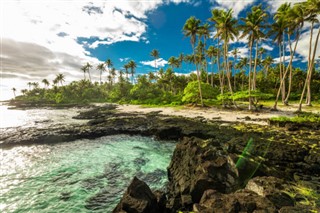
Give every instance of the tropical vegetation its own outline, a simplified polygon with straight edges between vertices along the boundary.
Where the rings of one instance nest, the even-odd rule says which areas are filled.
[[[232,10],[226,10],[214,8],[211,12],[211,17],[204,23],[195,17],[190,17],[182,27],[182,32],[185,37],[189,38],[192,51],[188,54],[179,54],[168,59],[168,68],[164,69],[157,64],[160,54],[159,50],[153,49],[149,54],[154,60],[154,69],[145,75],[136,75],[137,64],[134,60],[130,60],[120,68],[115,68],[111,59],[94,66],[86,62],[80,69],[83,73],[83,79],[64,86],[66,76],[60,73],[56,77],[51,83],[46,79],[42,79],[43,87],[37,82],[28,82],[28,88],[21,91],[22,95],[15,98],[17,100],[59,104],[64,103],[113,102],[141,104],[169,104],[173,105],[188,104],[197,104],[201,106],[216,104],[238,108],[240,103],[247,103],[248,109],[257,109],[259,100],[274,100],[273,109],[277,109],[278,102],[288,105],[294,101],[299,104],[298,111],[302,111],[302,104],[304,100],[306,105],[312,106],[312,100],[319,101],[320,97],[320,80],[319,59],[316,59],[317,50],[320,34],[320,0],[308,0],[307,1],[293,4],[285,3],[279,7],[273,18],[268,14],[267,9],[260,5],[253,6],[246,16],[239,19],[235,18]],[[297,49],[302,33],[309,32],[309,46],[306,70],[293,66],[293,61],[298,60]],[[263,48],[263,41],[268,38],[272,38],[279,49],[279,62],[271,57],[267,49]],[[231,49],[232,43],[240,39],[244,39],[249,47],[248,57],[242,57],[238,48]],[[185,65],[194,66],[196,72],[185,75],[176,74],[176,69],[185,69]],[[99,82],[92,82],[90,73],[95,71],[100,75]],[[285,54],[289,51],[289,57]],[[107,77],[102,76],[106,73]]]

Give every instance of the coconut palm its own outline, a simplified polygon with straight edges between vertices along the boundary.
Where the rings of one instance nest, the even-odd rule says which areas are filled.
[[[311,78],[314,65],[314,62],[319,39],[320,35],[320,29],[319,27],[318,32],[314,42],[315,42],[315,44],[312,52],[312,47],[314,28],[316,24],[319,24],[320,7],[320,3],[319,0],[306,0],[308,1],[302,3],[302,6],[305,11],[307,16],[306,19],[309,22],[311,22],[310,33],[309,47],[308,62],[308,66],[307,75],[304,87],[300,99],[298,111],[301,111],[302,105],[302,100],[303,100],[306,88],[307,88],[307,92],[306,103],[307,105],[311,105]]]
[[[13,87],[12,90],[14,95],[14,99],[16,96],[16,88]]]
[[[211,25],[210,27],[209,23],[205,23],[205,24],[200,26],[198,31],[197,33],[199,37],[199,41],[200,41],[202,37],[203,39],[203,46],[204,46],[202,54],[203,53],[204,55],[204,51],[206,48],[206,42],[207,40],[210,36],[210,31]],[[206,72],[208,73],[208,68],[206,63],[205,68]],[[207,82],[208,80],[208,75],[207,76]]]
[[[240,38],[243,38],[248,36],[249,48],[249,86],[248,91],[249,89],[249,110],[251,110],[252,109],[251,92],[252,89],[255,89],[256,85],[256,69],[257,65],[258,49],[259,42],[265,35],[262,29],[265,28],[265,24],[267,15],[267,13],[263,10],[261,5],[251,7],[251,11],[247,14],[247,17],[241,19],[245,23],[239,27],[239,28],[243,30],[242,34]],[[253,78],[251,82],[252,64],[252,51],[254,43],[256,44],[256,51],[254,63]]]
[[[183,27],[183,31],[185,36],[188,37],[190,37],[190,42],[192,47],[193,53],[193,57],[195,57],[195,45],[197,37],[197,34],[199,30],[200,20],[192,16],[186,21]],[[198,80],[199,94],[202,108],[204,106],[202,96],[201,85],[200,78],[200,74],[198,68],[197,71],[197,76]]]
[[[105,69],[105,64],[103,63],[101,63],[97,65],[96,69],[100,71],[100,84],[102,84],[102,78],[101,80],[102,74],[103,71],[104,73]]]
[[[60,81],[61,86],[63,86],[63,82],[65,81],[65,75],[64,75],[60,73],[61,74],[57,74],[55,79],[57,82],[58,84]]]
[[[83,65],[80,69],[82,72],[83,70],[84,78],[83,80],[86,80],[86,78],[85,74],[87,71],[86,65]]]
[[[229,42],[235,40],[235,39],[239,34],[238,28],[237,25],[237,21],[233,16],[233,11],[231,8],[230,10],[221,12],[220,16],[216,19],[217,36],[221,37],[221,38],[224,42],[223,47],[224,65],[228,82],[229,90],[231,94],[232,95],[233,95],[233,91],[231,83],[231,74],[228,57],[228,52]]]
[[[155,72],[157,69],[157,59],[158,59],[160,55],[158,50],[154,49],[153,49],[150,54],[154,59],[155,65]]]
[[[135,61],[131,60],[128,62],[128,66],[131,70],[130,74],[131,72],[132,84],[134,83],[134,79],[135,69],[137,66]]]
[[[213,69],[214,61],[213,59],[217,57],[217,53],[218,51],[216,47],[215,49],[215,47],[211,45],[211,47],[210,45],[206,52],[207,57],[210,59],[211,63],[211,85],[213,88],[213,81],[214,71]]]
[[[26,89],[22,89],[21,92],[23,95],[27,95],[26,94],[28,90]]]
[[[91,79],[90,70],[93,66],[88,62],[84,65],[84,69],[87,71],[84,71],[88,73],[90,82],[91,82]]]
[[[300,37],[301,32],[302,28],[304,25],[305,15],[306,17],[305,11],[302,6],[301,4],[296,4],[291,8],[289,9],[286,15],[287,15],[287,19],[289,23],[288,30],[288,38],[290,50],[290,57],[289,64],[286,71],[286,73],[288,69],[290,70],[289,77],[289,82],[287,95],[285,99],[284,103],[287,104],[290,96],[292,85],[292,63]],[[295,44],[293,50],[292,49],[292,45],[290,36],[292,35],[295,34],[295,38],[294,40]]]
[[[172,58],[171,56],[168,60],[168,63],[171,67],[173,72],[174,68],[179,68],[181,66],[180,62],[178,58],[172,56]]]
[[[105,62],[107,68],[110,73],[110,69],[113,65],[112,61],[110,60],[112,59],[107,59]]]
[[[125,64],[124,67],[126,76],[126,80],[129,81],[129,76],[128,78],[129,74],[129,67],[130,69],[129,64]]]
[[[214,37],[214,39],[217,39],[217,55],[216,59],[217,63],[217,67],[219,75],[220,89],[221,95],[223,95],[224,91],[224,72],[221,72],[220,69],[220,58],[221,54],[220,47],[220,42],[221,38],[220,34],[216,33],[216,34]],[[218,25],[217,21],[219,17],[220,17],[223,12],[223,10],[218,9],[214,9],[211,11],[212,15],[209,19],[209,21],[213,22],[215,25],[215,27],[218,31]]]
[[[113,66],[110,71],[110,75],[112,78],[112,82],[115,82],[116,74],[116,70]]]
[[[240,52],[238,48],[234,48],[231,52],[232,56],[233,55],[234,60],[233,64],[234,64],[233,68],[234,66],[234,90],[236,90],[236,71],[238,68],[238,66],[236,66],[237,62],[238,55]]]
[[[27,85],[29,86],[29,90],[31,90],[32,82],[28,82]]]
[[[262,62],[262,64],[264,68],[265,73],[265,77],[269,76],[268,75],[269,69],[270,67],[274,62],[273,58],[271,56],[267,56]]]
[[[43,79],[42,82],[47,89],[50,84],[48,80],[47,79]]]

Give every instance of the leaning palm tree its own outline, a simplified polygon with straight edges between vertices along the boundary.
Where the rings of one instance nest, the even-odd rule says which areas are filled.
[[[14,95],[14,99],[16,96],[16,88],[13,87],[12,90]]]
[[[198,29],[199,31],[200,20],[192,16],[186,21],[183,27],[183,31],[185,36],[188,37],[190,37],[190,40],[193,52],[193,57],[195,57],[195,45],[197,37]],[[203,101],[201,87],[201,83],[199,70],[197,68],[197,76],[198,80],[199,94],[202,108],[204,106]]]
[[[135,61],[131,60],[128,62],[128,65],[131,70],[130,74],[131,72],[132,84],[134,84],[134,79],[135,69],[137,66]]]
[[[103,63],[101,63],[97,65],[96,69],[100,71],[100,86],[102,83],[102,78],[101,80],[102,72],[106,71],[105,70],[105,64]]]
[[[296,52],[296,50],[300,37],[301,32],[304,25],[305,15],[306,17],[305,11],[302,6],[302,4],[295,4],[294,6],[287,11],[286,18],[289,22],[288,27],[288,39],[290,50],[290,57],[289,64],[285,73],[287,73],[288,68],[290,70],[289,77],[289,83],[288,88],[287,95],[284,101],[284,102],[287,106],[289,99],[290,95],[292,86],[292,66],[293,58]],[[294,42],[295,42],[293,49],[292,48],[292,44],[290,36],[292,35],[295,34]]]
[[[158,50],[154,49],[153,49],[150,54],[154,59],[155,65],[155,72],[157,69],[157,59],[158,59],[160,55]]]
[[[47,89],[50,84],[48,80],[47,79],[43,79],[42,82],[45,86]]]
[[[306,0],[308,1],[302,3],[303,8],[306,12],[306,21],[311,22],[310,33],[309,47],[308,62],[308,66],[307,75],[303,90],[300,99],[298,111],[301,111],[302,105],[302,101],[304,97],[306,88],[307,88],[307,92],[306,103],[307,105],[311,105],[311,78],[314,65],[315,57],[317,49],[319,39],[320,35],[320,29],[319,27],[318,32],[314,42],[315,44],[313,47],[313,52],[312,50],[312,46],[314,29],[316,24],[319,24],[320,7],[320,3],[319,0]]]

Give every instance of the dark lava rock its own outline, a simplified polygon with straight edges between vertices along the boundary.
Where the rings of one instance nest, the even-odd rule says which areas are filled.
[[[238,176],[238,172],[231,158],[222,150],[210,145],[209,141],[202,140],[197,138],[185,138],[180,142],[178,143],[174,152],[168,171],[169,184],[168,185],[168,200],[167,207],[170,209],[177,210],[182,208],[188,210],[192,209],[192,204],[199,202],[204,192],[209,189],[214,189],[223,193],[228,193],[233,191],[238,188],[238,184],[237,180]]]
[[[276,209],[270,201],[264,197],[260,196],[249,190],[240,190],[234,193],[230,194],[223,194],[214,190],[208,190],[204,192],[204,193],[199,204],[194,204],[193,211],[199,213],[214,213],[219,212],[228,213],[241,213],[239,212],[247,213],[251,213],[255,212],[256,213],[260,212],[269,213],[275,213]]]
[[[284,190],[289,188],[288,184],[283,180],[275,177],[255,177],[249,181],[246,187],[246,189],[250,190],[261,196],[266,198],[272,202],[277,209],[279,209],[285,206],[294,206],[294,201],[288,194],[284,192]]]
[[[160,213],[158,205],[156,196],[153,194],[148,185],[144,182],[135,177],[134,178],[124,194],[120,202],[113,211],[113,213],[123,212],[132,213]]]

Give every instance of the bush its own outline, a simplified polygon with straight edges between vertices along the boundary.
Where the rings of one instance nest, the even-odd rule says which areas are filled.
[[[192,81],[191,83],[190,81],[184,90],[184,91],[182,99],[182,102],[187,103],[199,103],[200,101],[199,89],[198,82],[196,81]],[[217,95],[218,91],[212,88],[212,87],[210,84],[201,82],[201,85],[202,97],[204,100],[207,99],[211,99],[215,97]]]

